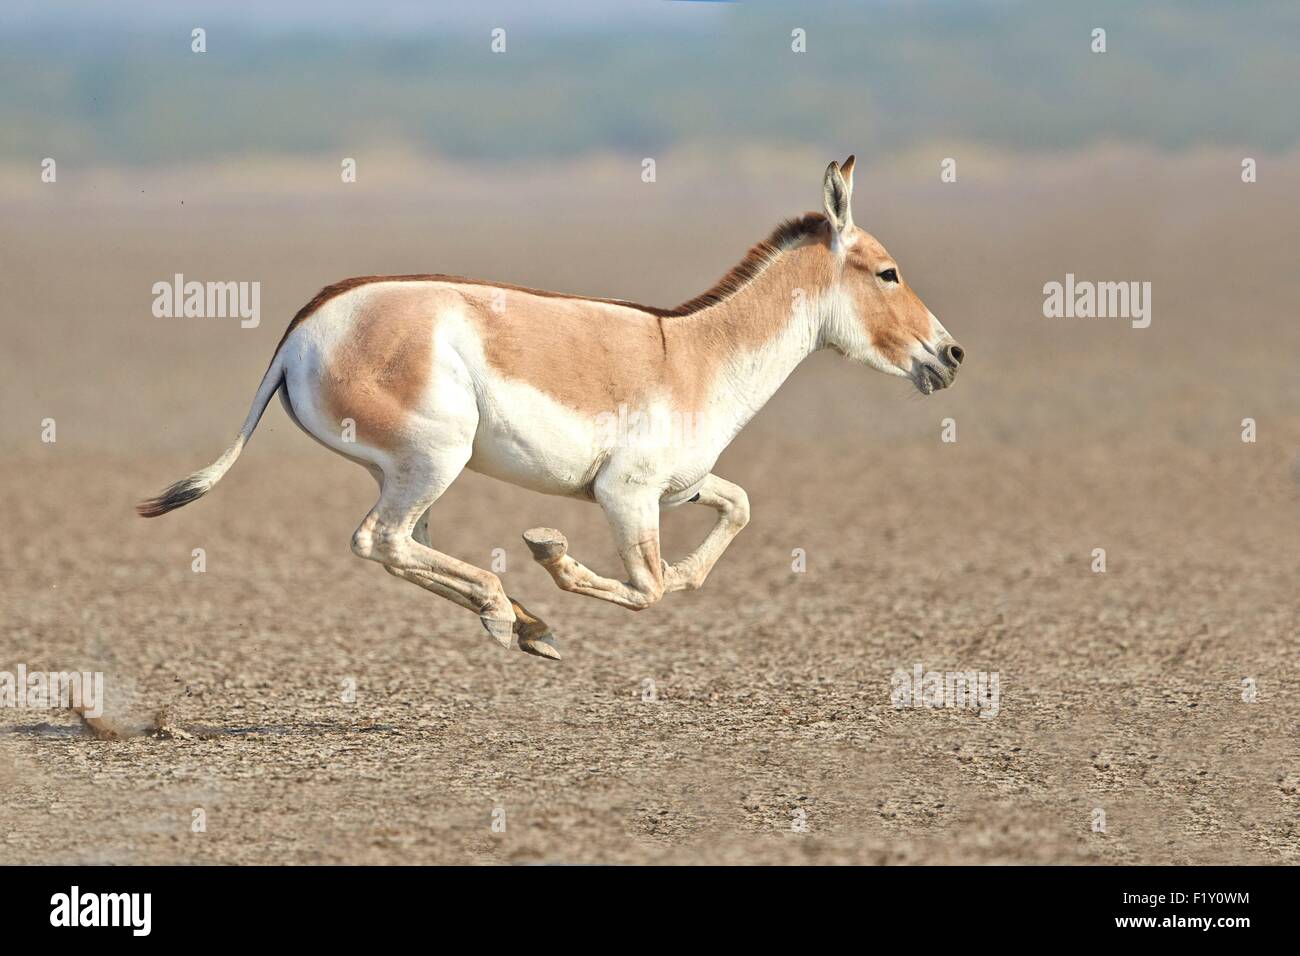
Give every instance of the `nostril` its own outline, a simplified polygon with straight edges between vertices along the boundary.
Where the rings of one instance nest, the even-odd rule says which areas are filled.
[[[943,357],[947,364],[955,368],[961,365],[964,358],[964,350],[958,345],[954,343],[945,347],[942,353]]]

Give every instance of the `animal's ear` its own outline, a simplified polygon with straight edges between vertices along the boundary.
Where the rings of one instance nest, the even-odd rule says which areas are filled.
[[[851,202],[853,187],[853,173],[855,162],[855,156],[851,154],[840,166],[840,172],[848,187],[850,199]]]
[[[826,169],[823,190],[825,211],[833,230],[837,235],[842,236],[852,227],[851,200],[851,186],[837,163],[833,162]],[[852,157],[848,163],[850,177],[852,172]]]

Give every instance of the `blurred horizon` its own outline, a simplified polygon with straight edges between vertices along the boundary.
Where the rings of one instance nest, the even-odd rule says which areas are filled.
[[[680,149],[842,151],[847,143],[873,162],[934,145],[960,144],[997,152],[1061,152],[1119,145],[1170,151],[1245,146],[1263,152],[1285,152],[1300,144],[1300,117],[1290,99],[1300,84],[1300,6],[1276,2],[1227,5],[1206,2],[1102,3],[1076,9],[1027,2],[829,3],[791,10],[769,3],[635,2],[610,8],[588,0],[539,5],[513,2],[435,8],[400,1],[377,10],[347,3],[136,5],[112,9],[79,0],[56,7],[19,1],[0,14],[0,125],[5,129],[0,164],[27,165],[49,155],[82,166],[156,166],[278,156],[352,155],[370,148],[468,162],[569,159],[606,152],[653,156]],[[207,30],[207,53],[190,51],[190,26]],[[1107,30],[1107,53],[1090,52],[1093,27]],[[506,30],[506,53],[491,52],[491,30]],[[806,30],[806,53],[791,52],[792,29]]]

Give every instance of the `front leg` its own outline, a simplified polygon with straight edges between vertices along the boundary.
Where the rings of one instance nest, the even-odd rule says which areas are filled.
[[[696,501],[718,511],[718,519],[700,546],[690,555],[667,567],[664,577],[664,588],[666,592],[697,589],[703,584],[708,574],[739,531],[745,527],[749,519],[749,505],[746,492],[739,486],[710,473],[701,485]]]
[[[567,554],[568,544],[564,535],[555,529],[535,528],[524,533],[523,537],[534,557],[550,574],[561,589],[611,602],[633,610],[642,610],[657,602],[665,591],[664,569],[660,553],[657,498],[642,494],[611,499],[597,496],[610,522],[629,579],[623,582],[600,576]]]

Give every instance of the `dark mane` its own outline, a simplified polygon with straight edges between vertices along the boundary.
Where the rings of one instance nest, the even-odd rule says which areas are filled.
[[[737,265],[730,270],[710,289],[671,310],[650,310],[661,316],[682,316],[697,312],[727,299],[754,278],[782,252],[802,243],[816,234],[826,221],[824,214],[812,212],[781,222],[768,237],[752,247]]]
[[[277,346],[277,353],[292,332],[326,302],[359,286],[380,282],[429,281],[469,284],[517,291],[539,296],[595,302],[632,308],[659,318],[687,316],[721,302],[733,295],[761,272],[782,252],[802,243],[815,235],[826,222],[824,214],[812,212],[781,222],[767,238],[754,245],[737,264],[707,291],[671,309],[644,305],[624,300],[571,294],[530,288],[509,283],[440,274],[376,275],[352,277],[326,286],[295,314]]]

